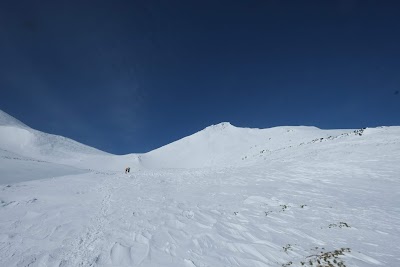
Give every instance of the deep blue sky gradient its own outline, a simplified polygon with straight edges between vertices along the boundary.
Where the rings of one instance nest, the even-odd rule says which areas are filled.
[[[222,121],[229,121],[235,126],[264,128],[283,125],[311,125],[323,128],[354,128],[385,125],[400,125],[400,1],[339,0],[325,1],[157,1],[153,0],[117,1],[0,1],[0,109],[38,130],[65,136],[106,151],[118,154],[149,151]]]

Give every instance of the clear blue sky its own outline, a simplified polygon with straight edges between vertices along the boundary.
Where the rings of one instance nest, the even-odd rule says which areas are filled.
[[[97,148],[117,154],[149,151],[219,122],[228,121],[237,126],[264,128],[283,125],[311,125],[323,128],[354,128],[385,125],[400,125],[400,1],[341,0],[323,1],[162,1],[147,0],[135,1],[30,1],[0,1],[0,109],[38,130],[65,136]]]

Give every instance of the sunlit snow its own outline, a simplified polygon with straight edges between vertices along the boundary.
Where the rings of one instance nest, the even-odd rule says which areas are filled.
[[[360,129],[324,130],[313,127],[289,126],[266,129],[238,128],[226,122],[208,127],[192,135],[145,154],[112,155],[63,137],[38,132],[0,110],[0,266],[213,266],[399,266],[400,255],[400,127],[384,127]],[[130,174],[125,174],[125,167],[131,167]]]

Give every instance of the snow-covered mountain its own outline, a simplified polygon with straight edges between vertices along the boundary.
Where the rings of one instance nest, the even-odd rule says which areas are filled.
[[[32,129],[4,112],[0,112],[0,151],[7,151],[21,157],[28,157],[34,160],[66,165],[81,169],[90,169],[110,172],[123,170],[127,166],[137,169],[149,168],[153,169],[168,168],[198,168],[218,166],[230,166],[238,164],[247,155],[262,148],[273,150],[299,144],[316,138],[334,136],[350,130],[321,130],[317,128],[300,126],[294,127],[278,127],[267,129],[238,128],[226,122],[208,127],[201,131],[155,150],[145,154],[132,154],[120,156],[110,154],[93,148],[64,137],[45,133]]]
[[[335,136],[352,130],[321,130],[315,127],[296,126],[294,127],[278,127],[266,129],[238,128],[227,122],[224,122],[219,124],[210,126],[201,131],[143,155],[142,158],[143,165],[151,167],[174,168],[198,168],[218,166],[233,166],[241,163],[242,158],[264,149],[275,150],[286,147],[298,145],[303,142],[311,141],[316,138],[326,138],[330,136]]]
[[[20,128],[29,128],[29,127],[20,121],[13,117],[1,110],[0,111],[0,126],[12,126]]]
[[[21,122],[2,111],[0,111],[0,148],[18,154],[31,157],[42,160],[59,163],[66,162],[71,159],[82,158],[83,155],[105,155],[107,153],[82,144],[70,139],[60,136],[45,133],[32,129]]]
[[[17,181],[26,180],[20,176],[24,175],[21,171],[27,168],[36,168],[49,170],[47,173],[58,176],[73,173],[90,170],[109,171],[121,170],[128,164],[135,164],[138,160],[138,156],[132,155],[116,156],[85,145],[65,137],[45,133],[31,128],[4,112],[0,110],[0,160],[3,171],[8,173],[7,177],[0,179],[0,182],[5,181],[10,182],[15,178]],[[36,173],[32,171],[30,176],[25,174],[25,177],[36,177]],[[17,163],[9,158],[15,159],[20,159]],[[57,175],[57,169],[61,169],[59,175]],[[49,177],[48,174],[43,177]],[[13,171],[16,169],[20,171]]]
[[[261,129],[239,128],[225,122],[210,127],[145,154],[112,155],[63,137],[42,133],[0,111],[0,266],[236,266],[274,266],[281,267],[304,266],[396,266],[400,260],[398,241],[400,237],[400,178],[400,127],[383,127],[352,130],[322,130],[314,127],[290,126]],[[126,166],[131,166],[131,174],[123,173]]]

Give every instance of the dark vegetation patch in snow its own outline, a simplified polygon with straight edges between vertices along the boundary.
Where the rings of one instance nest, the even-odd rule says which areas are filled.
[[[314,247],[315,254],[308,256],[302,261],[298,264],[294,265],[294,262],[290,261],[282,265],[282,267],[299,266],[306,266],[327,267],[346,267],[344,260],[340,257],[345,255],[345,253],[350,253],[352,249],[348,248],[342,248],[331,251],[325,251],[325,248]],[[290,244],[284,247],[285,252],[291,248]]]
[[[339,224],[331,224],[327,227],[330,228],[338,227],[341,228],[345,227],[347,228],[351,228],[348,224],[344,222],[340,222]]]

